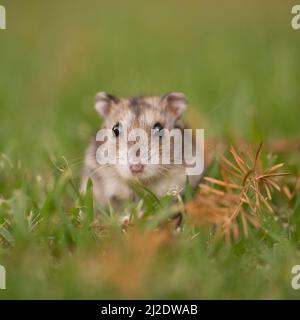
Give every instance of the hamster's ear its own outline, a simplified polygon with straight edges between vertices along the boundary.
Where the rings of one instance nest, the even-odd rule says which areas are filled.
[[[172,113],[172,114],[175,118],[179,118],[186,109],[188,104],[188,101],[186,97],[183,93],[177,92],[174,92],[167,94],[162,97],[162,100],[165,101],[167,110]]]
[[[117,104],[119,101],[119,99],[105,92],[100,92],[96,95],[95,102],[95,108],[98,113],[104,118],[108,116],[111,110],[112,103],[113,104]]]

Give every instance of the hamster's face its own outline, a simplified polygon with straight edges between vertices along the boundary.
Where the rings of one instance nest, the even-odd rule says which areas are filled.
[[[117,98],[105,93],[98,93],[96,97],[96,103],[95,107],[97,111],[101,116],[103,120],[102,128],[107,130],[109,134],[105,143],[107,147],[116,145],[116,158],[124,161],[118,161],[113,165],[120,176],[127,180],[136,179],[143,181],[154,179],[167,174],[171,164],[161,164],[161,153],[164,142],[164,129],[171,130],[175,128],[180,128],[180,118],[187,106],[187,98],[181,93],[171,93],[161,97],[140,97],[128,99]],[[159,155],[157,164],[149,163],[153,157],[157,157]],[[159,143],[156,148],[150,143],[155,140]],[[171,144],[171,158],[174,153],[173,151],[174,145]]]

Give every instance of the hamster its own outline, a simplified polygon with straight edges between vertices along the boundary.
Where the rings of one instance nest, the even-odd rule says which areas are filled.
[[[112,207],[117,208],[128,199],[134,199],[135,196],[130,186],[132,182],[137,181],[149,189],[159,197],[175,190],[179,193],[182,192],[186,183],[186,165],[184,162],[180,164],[175,164],[174,157],[169,164],[163,164],[161,161],[157,164],[143,164],[139,162],[131,162],[130,157],[126,163],[99,164],[99,160],[97,157],[97,149],[104,143],[93,137],[86,151],[81,183],[81,193],[86,191],[88,178],[92,178],[94,197],[101,207],[106,207],[110,204]],[[96,95],[95,108],[102,119],[102,124],[101,129],[106,129],[110,134],[105,143],[117,143],[118,147],[123,139],[121,124],[126,126],[128,132],[136,128],[144,130],[149,138],[156,133],[160,134],[166,129],[171,130],[175,128],[183,132],[187,127],[182,119],[182,115],[187,108],[188,102],[184,94],[175,92],[160,96],[154,96],[126,98],[118,98],[107,93],[101,92]],[[189,176],[189,180],[192,186],[195,187],[200,178],[200,174]],[[171,154],[175,154],[177,149],[182,151],[182,144],[172,145]],[[153,153],[149,145],[149,155]],[[125,142],[129,146],[133,142]],[[191,144],[195,144],[194,138]]]

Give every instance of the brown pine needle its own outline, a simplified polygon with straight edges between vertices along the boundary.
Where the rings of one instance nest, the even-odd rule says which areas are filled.
[[[209,185],[201,184],[198,186],[203,190],[205,190],[213,194],[220,196],[224,196],[225,194],[225,192],[218,190],[208,186]]]
[[[268,174],[263,174],[259,176],[256,178],[257,180],[265,178],[281,177],[284,176],[290,175],[290,173],[270,173],[272,174],[266,173]]]
[[[222,170],[223,169],[230,174],[240,180],[243,180],[244,177],[243,176],[238,174],[232,170],[228,168],[228,167],[223,164],[220,166],[222,166]]]
[[[246,183],[246,182],[249,177],[254,171],[254,169],[252,169],[248,171],[246,175],[245,175],[243,179],[243,183],[242,183],[244,187]]]
[[[241,233],[247,238],[249,235],[249,224],[257,229],[261,227],[259,212],[266,211],[270,213],[275,213],[270,202],[272,198],[272,192],[276,190],[280,191],[280,186],[276,180],[290,174],[286,172],[277,172],[285,165],[282,163],[276,164],[264,171],[260,158],[262,149],[262,142],[255,153],[250,151],[239,153],[232,145],[230,148],[230,159],[221,155],[220,173],[222,178],[204,177],[205,183],[200,184],[200,193],[193,201],[186,205],[186,212],[191,214],[195,217],[199,214],[198,218],[211,223],[216,226],[216,234],[222,234],[227,242],[235,241],[239,238]],[[284,192],[290,200],[293,194],[286,185]],[[297,178],[298,192],[300,188],[300,177]]]
[[[297,176],[295,185],[292,192],[288,186],[289,185],[284,185],[282,189],[284,194],[285,194],[288,199],[288,200],[291,204],[292,201],[295,197],[300,189],[300,176]]]
[[[260,155],[261,153],[263,142],[261,142],[258,148],[255,156],[254,167],[255,168],[257,167],[257,163]]]
[[[272,198],[271,194],[270,189],[268,186],[267,182],[264,180],[263,181],[263,185],[264,187],[269,200],[273,199]]]
[[[244,174],[248,173],[247,172],[246,168],[244,166],[245,162],[240,158],[234,148],[231,145],[230,151],[239,167]]]
[[[270,173],[271,173],[275,171],[276,171],[284,166],[284,163],[280,163],[276,165],[275,165],[265,172]]]
[[[254,212],[256,208],[255,207],[254,205],[253,207],[252,200],[251,202],[246,192],[243,192],[242,195],[246,200],[248,204],[249,205],[251,210],[253,211],[251,212]]]
[[[289,201],[290,200],[293,198],[293,195],[289,189],[290,188],[286,185],[284,186],[283,186],[282,190],[287,197]]]
[[[242,202],[240,202],[233,212],[231,216],[229,218],[229,222],[233,221],[239,213],[242,206]]]
[[[249,159],[249,162],[253,164],[255,163],[255,155],[253,154],[253,150],[248,148],[246,149],[246,153]]]
[[[242,210],[241,215],[241,217],[243,229],[244,234],[246,238],[248,238],[248,234],[249,235],[247,222],[245,216],[245,214]]]
[[[264,177],[263,181],[264,180],[268,183],[278,191],[280,192],[281,190],[280,186],[270,178],[266,179]]]
[[[259,193],[259,196],[262,201],[270,213],[274,213],[274,210],[273,209],[265,198]]]
[[[205,180],[214,184],[235,189],[241,189],[242,187],[236,184],[230,183],[225,182],[220,180],[209,177],[204,177],[204,181]]]
[[[243,172],[236,166],[230,161],[222,155],[221,158],[225,163],[237,171],[237,172],[242,174]]]

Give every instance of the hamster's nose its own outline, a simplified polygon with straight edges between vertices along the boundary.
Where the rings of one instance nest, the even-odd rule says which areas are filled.
[[[131,166],[130,164],[130,169],[132,173],[139,173],[143,171],[144,167],[144,165],[142,164],[132,164]]]

